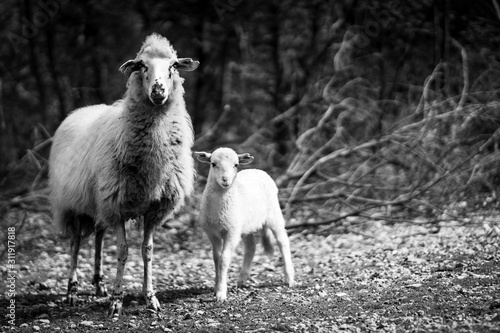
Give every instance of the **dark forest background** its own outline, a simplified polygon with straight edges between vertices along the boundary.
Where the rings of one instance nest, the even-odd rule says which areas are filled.
[[[4,0],[0,4],[0,187],[15,196],[44,187],[51,136],[61,121],[75,108],[98,103],[111,103],[124,94],[126,80],[117,70],[123,62],[134,57],[148,33],[157,32],[169,39],[180,57],[191,57],[202,62],[198,70],[184,75],[187,105],[193,119],[196,135],[195,149],[209,151],[224,145],[255,154],[256,166],[270,171],[282,189],[282,201],[290,215],[296,201],[307,201],[316,205],[314,220],[331,221],[332,206],[341,213],[337,216],[357,215],[374,207],[399,207],[444,218],[444,206],[483,192],[490,200],[495,197],[498,174],[497,131],[500,119],[498,92],[500,85],[499,42],[500,8],[496,0],[357,1],[353,0],[213,0],[153,1]]]

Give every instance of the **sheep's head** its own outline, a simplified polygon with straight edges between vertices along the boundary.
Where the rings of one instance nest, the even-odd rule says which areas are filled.
[[[214,177],[216,181],[222,188],[226,188],[230,187],[234,180],[238,171],[238,166],[251,163],[254,159],[250,154],[246,153],[242,154],[238,154],[233,150],[229,148],[217,148],[212,154],[204,152],[194,152],[200,162],[211,164],[209,177]]]
[[[139,75],[141,79],[144,93],[154,105],[162,105],[167,101],[170,94],[174,87],[174,82],[179,76],[177,70],[193,71],[198,67],[199,62],[195,61],[190,58],[177,58],[176,53],[166,38],[156,34],[153,34],[147,38],[141,49],[137,55],[136,59],[129,60],[122,65],[119,70],[126,76]]]

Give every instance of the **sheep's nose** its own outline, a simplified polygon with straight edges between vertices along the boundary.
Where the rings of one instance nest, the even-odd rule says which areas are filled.
[[[165,98],[165,90],[162,84],[156,83],[155,83],[152,88],[151,95],[151,99],[154,104],[158,105],[162,104]]]
[[[228,180],[229,179],[225,176],[223,176],[222,179],[223,182],[227,182]]]

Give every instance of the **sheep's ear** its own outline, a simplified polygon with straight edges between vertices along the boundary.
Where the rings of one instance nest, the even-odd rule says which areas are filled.
[[[239,154],[238,157],[239,163],[243,165],[251,163],[254,159],[255,158],[248,153],[243,153],[245,154]]]
[[[133,72],[139,70],[145,66],[143,61],[141,60],[129,60],[124,63],[124,64],[120,66],[119,71],[128,78],[132,73]]]
[[[199,161],[205,163],[211,163],[210,161],[211,155],[210,153],[202,152],[194,152],[194,153]]]
[[[181,59],[177,59],[173,66],[178,70],[191,71],[195,70],[199,65],[200,63],[199,61],[195,61],[190,58],[179,58]]]

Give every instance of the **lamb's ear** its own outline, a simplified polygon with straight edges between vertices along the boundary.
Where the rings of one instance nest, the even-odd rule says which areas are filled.
[[[254,159],[255,158],[248,153],[243,153],[245,154],[239,154],[238,157],[239,163],[243,165],[251,163]]]
[[[191,71],[195,70],[199,65],[200,63],[199,61],[195,61],[190,58],[179,58],[174,64],[173,66],[178,70]]]
[[[143,61],[141,60],[129,60],[120,66],[119,71],[128,78],[132,73],[133,72],[139,70],[145,66]]]
[[[202,152],[194,152],[194,153],[199,161],[205,163],[211,163],[210,161],[211,155],[210,153]]]

